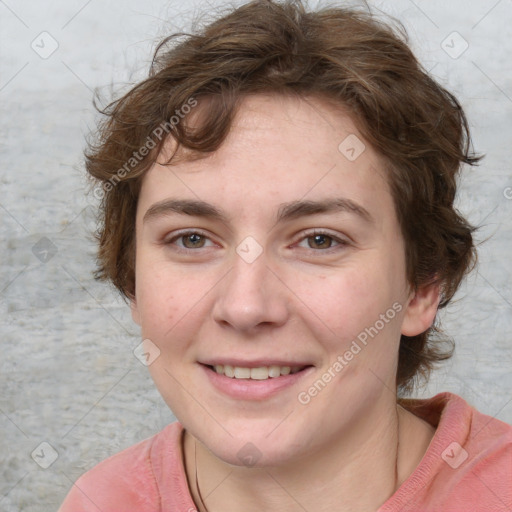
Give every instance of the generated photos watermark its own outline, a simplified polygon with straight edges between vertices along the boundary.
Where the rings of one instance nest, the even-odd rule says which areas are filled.
[[[350,346],[342,355],[338,355],[334,363],[306,390],[300,392],[297,397],[300,404],[306,405],[323,390],[332,379],[344,369],[355,356],[361,352],[363,348],[367,346],[369,339],[373,339],[396,315],[402,311],[402,305],[396,301],[385,313],[380,315],[378,320],[371,326],[366,328],[357,335],[356,339],[353,340]]]
[[[152,132],[147,138],[145,142],[137,151],[133,152],[131,157],[125,163],[110,179],[97,185],[93,190],[93,196],[100,201],[104,198],[105,194],[113,190],[115,186],[140,164],[149,153],[153,149],[157,146],[157,140],[160,141],[173,130],[174,127],[178,125],[185,116],[191,112],[193,108],[197,106],[198,102],[195,98],[191,97],[188,101],[179,108],[175,110],[175,115],[171,116],[169,120],[163,122],[156,128]]]

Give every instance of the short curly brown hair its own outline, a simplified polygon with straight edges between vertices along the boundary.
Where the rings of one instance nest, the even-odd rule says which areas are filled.
[[[315,11],[309,10],[301,0],[256,0],[230,11],[194,34],[174,34],[162,41],[156,49],[148,78],[100,112],[105,116],[98,126],[98,138],[86,151],[86,169],[99,187],[95,190],[101,197],[97,278],[110,280],[126,298],[133,298],[135,291],[135,219],[138,195],[143,177],[155,161],[170,136],[194,158],[201,158],[218,149],[226,138],[242,98],[248,94],[267,93],[322,97],[335,102],[349,111],[363,137],[380,154],[387,169],[395,206],[405,243],[408,282],[414,289],[437,281],[442,288],[441,309],[449,303],[464,276],[477,261],[472,235],[473,229],[454,207],[457,176],[463,163],[475,165],[481,157],[470,152],[471,142],[467,120],[459,102],[424,71],[409,48],[405,28],[395,20],[389,25],[367,10],[330,7]],[[411,392],[418,377],[426,378],[435,363],[451,356],[452,343],[435,325],[421,335],[401,338],[397,376],[398,391]],[[208,101],[201,123],[192,130],[185,121],[192,105],[206,97]]]

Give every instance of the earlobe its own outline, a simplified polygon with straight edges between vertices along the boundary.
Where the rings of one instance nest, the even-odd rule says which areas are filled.
[[[134,322],[140,326],[140,316],[139,312],[135,298],[134,298],[130,300],[130,306],[132,318]]]
[[[420,288],[414,292],[407,306],[402,324],[401,334],[409,337],[418,335],[424,332],[431,327],[434,322],[440,300],[440,286],[437,282]]]

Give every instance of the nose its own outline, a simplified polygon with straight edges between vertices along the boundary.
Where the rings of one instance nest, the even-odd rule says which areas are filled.
[[[214,320],[225,327],[229,326],[235,329],[249,334],[253,334],[265,327],[279,327],[286,323],[289,316],[289,299],[286,286],[274,271],[269,268],[264,254],[262,254],[254,261],[249,263],[235,254],[233,266],[217,288],[217,295],[213,311]]]

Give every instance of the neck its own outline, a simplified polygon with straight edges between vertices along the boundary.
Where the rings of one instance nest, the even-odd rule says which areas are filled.
[[[230,510],[236,502],[236,508],[250,512],[258,510],[288,510],[294,512],[308,510],[326,511],[335,509],[344,512],[354,512],[376,510],[391,496],[414,469],[421,459],[435,430],[402,408],[391,407],[385,412],[372,410],[372,417],[366,416],[363,421],[353,426],[350,431],[341,433],[334,443],[327,443],[321,449],[294,460],[285,466],[256,468],[234,466],[220,460],[186,431],[184,439],[185,465],[192,496],[200,512],[213,512]]]

